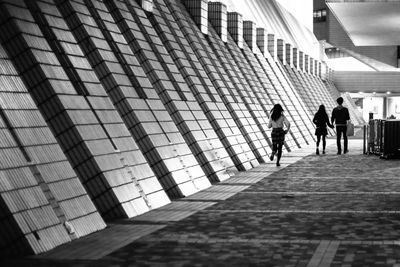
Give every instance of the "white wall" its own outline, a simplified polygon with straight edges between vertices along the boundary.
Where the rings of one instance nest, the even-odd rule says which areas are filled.
[[[400,97],[388,97],[387,102],[387,116],[393,115],[397,118],[395,119],[400,119]]]
[[[363,117],[365,121],[369,121],[369,113],[373,113],[373,118],[376,119],[383,119],[383,110],[384,98],[382,97],[365,97],[363,101]]]
[[[278,4],[279,3],[287,10],[293,15],[306,27],[312,31],[313,29],[313,0],[277,0]]]

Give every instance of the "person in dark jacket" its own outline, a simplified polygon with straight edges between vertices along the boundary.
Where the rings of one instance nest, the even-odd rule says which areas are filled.
[[[329,121],[329,119],[325,109],[325,105],[320,105],[318,110],[313,119],[313,123],[316,125],[316,129],[315,134],[317,136],[316,149],[316,154],[319,155],[319,146],[321,139],[321,135],[322,137],[322,141],[323,149],[322,153],[325,154],[326,142],[326,137],[328,133],[327,130],[327,125],[331,128],[333,128],[333,126]]]
[[[340,155],[342,151],[341,148],[341,137],[343,133],[344,145],[344,153],[348,152],[347,128],[347,121],[350,120],[349,112],[347,108],[342,106],[343,102],[343,98],[339,97],[337,100],[338,106],[333,109],[331,119],[331,123],[334,124],[334,122],[336,127],[337,141],[337,154]]]

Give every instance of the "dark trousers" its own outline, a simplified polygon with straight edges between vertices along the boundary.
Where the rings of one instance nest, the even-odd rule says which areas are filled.
[[[341,153],[341,139],[343,133],[344,145],[344,152],[346,152],[348,151],[348,147],[347,130],[347,126],[336,126],[337,141],[337,145],[338,153]]]
[[[282,155],[283,142],[279,142],[281,143],[273,143],[273,147],[272,149],[273,153],[276,153],[277,151],[277,162],[278,164]]]
[[[321,135],[317,135],[317,140],[316,145],[318,149],[319,147],[319,145],[321,140],[321,136],[322,136],[323,151],[324,149],[325,151],[326,145],[326,135]]]

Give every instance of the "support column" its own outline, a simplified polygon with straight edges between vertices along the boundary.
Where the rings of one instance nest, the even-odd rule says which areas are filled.
[[[269,34],[267,35],[268,39],[268,50],[274,60],[276,60],[277,48],[277,44],[275,39],[275,35],[273,34]]]
[[[304,57],[304,52],[300,51],[299,51],[298,68],[299,70],[304,71],[305,69],[304,64],[305,66],[304,62],[305,64]]]
[[[228,32],[227,23],[227,6],[224,4],[220,2],[209,2],[208,5],[208,17],[209,21],[223,42],[227,43],[227,36]]]
[[[285,43],[283,39],[277,39],[277,59],[279,59],[284,65],[286,60],[285,51]]]
[[[322,77],[322,63],[320,62],[318,62],[318,75],[321,79]]]
[[[329,73],[328,77],[330,81],[334,81],[333,80],[334,73],[333,70],[329,68]]]
[[[292,45],[288,43],[286,43],[285,46],[285,50],[286,64],[290,66],[291,67],[293,67],[293,58],[292,53],[293,55]]]
[[[268,50],[268,44],[267,31],[263,28],[257,28],[256,33],[256,41],[257,45],[264,57],[265,57],[265,54]]]
[[[153,0],[136,0],[139,5],[140,5],[142,9],[148,12],[153,12]]]
[[[305,54],[304,55],[304,69],[303,71],[307,73],[309,73],[309,55]]]
[[[386,97],[383,97],[383,111],[382,118],[384,119],[388,117],[387,109],[388,103],[388,97],[384,96]]]
[[[328,79],[327,75],[328,77],[327,72],[327,67],[326,63],[323,63],[319,66],[321,66],[321,77],[323,80],[327,80]]]
[[[319,72],[318,65],[319,61],[317,60],[315,60],[314,65],[314,74],[315,76],[319,76]]]
[[[242,16],[240,13],[234,12],[228,12],[228,24],[227,22],[228,27],[228,31],[234,40],[237,45],[242,49],[243,47],[243,21]]]
[[[182,2],[185,6],[188,11],[191,15],[196,24],[200,29],[202,33],[207,34],[208,34],[208,0],[182,0]]]
[[[299,62],[300,61],[299,58],[299,53],[298,49],[294,47],[292,50],[292,59],[293,65],[295,69],[300,69]]]
[[[257,36],[256,25],[257,24],[252,21],[244,21],[243,24],[243,36],[244,40],[248,45],[252,51],[254,53],[255,53],[257,44],[256,37]]]
[[[309,73],[312,75],[314,75],[314,59],[311,57],[309,57]]]

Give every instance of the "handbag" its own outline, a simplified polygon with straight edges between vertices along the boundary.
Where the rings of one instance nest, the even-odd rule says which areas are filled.
[[[354,125],[350,120],[347,124],[347,128],[346,135],[349,136],[354,136]]]

